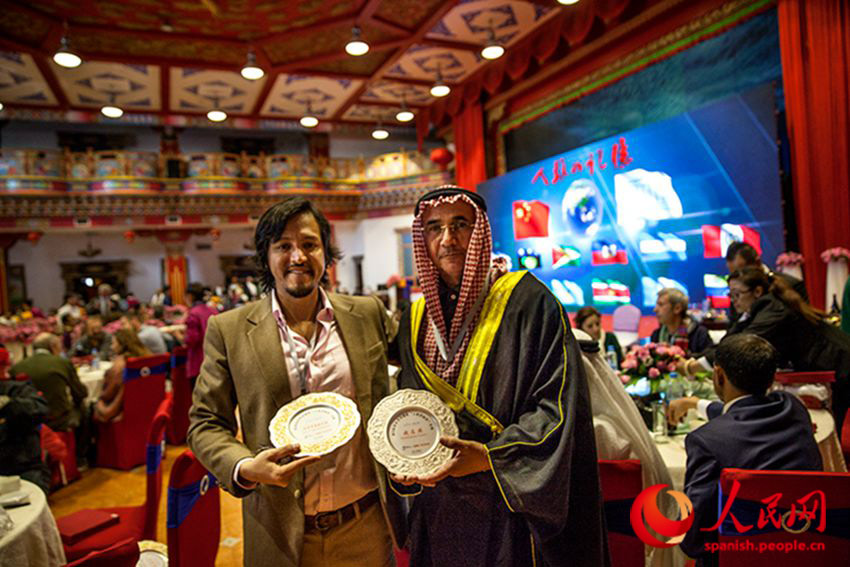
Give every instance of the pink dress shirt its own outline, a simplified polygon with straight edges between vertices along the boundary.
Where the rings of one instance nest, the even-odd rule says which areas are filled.
[[[290,329],[286,322],[275,293],[271,293],[272,313],[277,321],[293,399],[300,395],[301,389],[298,372],[291,352],[287,333],[292,338],[300,366],[306,370],[307,392],[329,391],[339,393],[356,401],[356,395],[347,353],[334,318],[334,310],[325,293],[320,289],[320,307],[316,317],[318,325],[312,343]],[[305,469],[304,489],[304,510],[307,515],[336,510],[359,499],[377,488],[377,483],[363,423],[350,442]]]

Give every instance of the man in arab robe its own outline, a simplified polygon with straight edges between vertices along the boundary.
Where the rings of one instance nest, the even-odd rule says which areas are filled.
[[[398,345],[402,366],[398,387],[431,390],[454,410],[461,438],[442,438],[441,443],[454,450],[452,460],[429,476],[394,476],[398,491],[415,494],[409,516],[411,567],[558,566],[606,566],[609,562],[588,389],[580,354],[562,306],[540,281],[528,272],[507,272],[505,265],[492,261],[492,240],[485,202],[479,195],[450,185],[427,193],[417,203],[412,231],[415,258],[424,298],[414,303],[401,320]]]

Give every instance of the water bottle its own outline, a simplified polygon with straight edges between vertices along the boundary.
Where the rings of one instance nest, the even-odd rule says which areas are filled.
[[[608,345],[606,354],[606,358],[609,365],[614,371],[618,371],[618,362],[617,357],[616,350],[614,345]]]
[[[99,368],[99,362],[100,362],[98,350],[99,349],[95,348],[92,351],[92,357],[91,368],[95,370]]]

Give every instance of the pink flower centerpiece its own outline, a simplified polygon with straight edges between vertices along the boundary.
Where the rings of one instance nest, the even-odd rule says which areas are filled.
[[[651,392],[657,392],[662,379],[671,372],[675,370],[677,361],[686,355],[685,351],[679,346],[662,343],[650,343],[646,345],[633,345],[627,353],[621,365],[620,377],[625,385],[632,385],[642,378],[646,378],[650,381]]]

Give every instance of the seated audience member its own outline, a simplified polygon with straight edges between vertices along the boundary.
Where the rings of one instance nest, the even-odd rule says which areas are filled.
[[[204,356],[203,344],[208,321],[210,317],[217,314],[217,310],[207,305],[204,300],[205,296],[205,291],[202,285],[198,283],[191,283],[186,290],[186,300],[190,307],[186,321],[185,344],[187,348],[187,360],[186,375],[193,385],[199,373]]]
[[[86,387],[82,384],[72,363],[61,355],[61,339],[56,335],[44,332],[38,335],[32,344],[34,351],[31,356],[11,367],[10,372],[13,377],[22,374],[26,374],[37,391],[41,392],[48,406],[48,414],[45,421],[50,428],[57,432],[74,431],[76,442],[78,460],[83,464],[89,444],[89,418],[85,401],[88,394]]]
[[[162,288],[160,288],[153,294],[150,300],[150,306],[160,306],[164,304],[165,294]]]
[[[50,487],[50,474],[42,459],[40,438],[38,426],[47,419],[49,410],[47,402],[30,383],[13,381],[8,379],[9,352],[4,348],[0,348],[0,475],[17,475],[37,485],[47,494]]]
[[[728,246],[725,258],[729,274],[747,268],[755,268],[763,271],[770,276],[774,275],[784,280],[794,291],[798,293],[805,302],[809,302],[807,290],[804,282],[796,277],[780,272],[772,272],[767,266],[763,264],[758,251],[750,245],[742,242],[733,242]],[[734,325],[740,315],[734,304],[729,308],[730,328]]]
[[[623,354],[621,346],[615,334],[606,332],[601,326],[601,313],[593,307],[587,306],[578,310],[574,316],[574,321],[575,327],[585,332],[594,340],[598,342],[603,355],[607,354],[610,347],[613,347],[617,357],[617,366],[619,367],[623,360]]]
[[[154,326],[143,324],[141,316],[137,313],[131,312],[126,314],[122,318],[122,327],[132,330],[136,333],[139,339],[148,349],[152,354],[162,354],[168,352],[168,350],[164,336],[164,333]]]
[[[98,292],[96,296],[90,300],[87,306],[87,311],[90,313],[95,312],[100,314],[108,322],[113,320],[115,315],[120,312],[120,307],[117,301],[112,298],[113,290],[109,284],[103,283],[98,286]]]
[[[82,318],[85,313],[81,303],[81,299],[78,293],[70,293],[65,295],[64,303],[57,311],[56,316],[61,320],[64,316],[69,315],[78,320]]]
[[[832,388],[832,405],[837,431],[841,431],[844,418],[850,403],[850,337],[839,329],[825,322],[826,314],[807,303],[781,278],[769,275],[757,268],[746,268],[733,273],[729,278],[730,296],[733,304],[741,315],[726,335],[749,334],[758,335],[772,344],[779,354],[781,365],[786,366],[789,362],[795,371],[835,371],[835,382]],[[699,361],[691,359],[679,367],[689,373],[708,368],[714,360],[713,349],[708,349]]]
[[[103,328],[103,317],[97,312],[92,312],[88,316],[85,322],[85,329],[84,333],[77,341],[74,345],[72,352],[73,356],[85,356],[92,355],[96,353],[101,360],[106,360],[110,358],[111,352],[111,337]]]
[[[127,358],[131,358],[151,355],[150,351],[145,346],[133,330],[123,328],[118,330],[112,338],[113,365],[105,372],[103,390],[98,400],[93,407],[93,420],[100,422],[108,422],[113,420],[122,413],[123,406],[123,395],[124,391],[123,372],[125,368]]]
[[[685,491],[694,506],[694,522],[680,547],[690,556],[698,559],[697,565],[716,565],[716,555],[705,552],[705,543],[717,541],[717,531],[700,531],[715,525],[719,516],[717,486],[723,468],[736,468],[758,470],[822,470],[822,459],[814,437],[809,414],[803,404],[792,395],[782,391],[767,392],[773,381],[777,366],[778,353],[767,340],[750,333],[725,337],[716,348],[713,378],[715,391],[723,402],[710,402],[693,398],[684,398],[672,401],[668,410],[668,419],[673,423],[678,421],[692,408],[705,413],[710,421],[689,434],[685,441],[687,456]]]
[[[603,355],[599,342],[580,329],[573,329],[573,333],[580,347],[590,395],[594,433],[597,450],[597,458],[614,460],[635,459],[641,460],[643,488],[659,484],[673,485],[671,476],[637,408]],[[657,549],[646,545],[647,566],[654,567],[671,566],[677,564],[673,548]],[[664,511],[667,517],[675,517],[677,506],[670,498]]]
[[[660,326],[651,334],[651,341],[655,343],[661,342],[673,345],[678,345],[688,352],[700,353],[714,344],[706,328],[699,323],[693,320],[687,315],[688,297],[678,289],[672,288],[665,288],[658,292],[656,305],[654,309]]]

